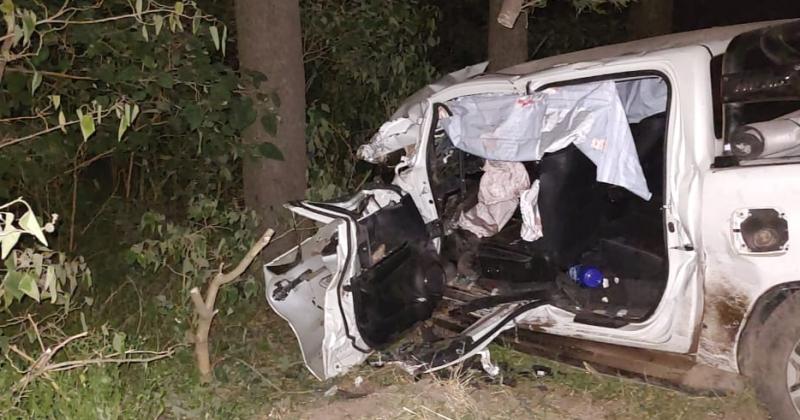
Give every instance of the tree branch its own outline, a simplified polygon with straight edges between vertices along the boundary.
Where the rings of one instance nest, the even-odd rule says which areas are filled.
[[[92,77],[80,76],[57,72],[38,70],[38,73],[44,76],[56,77],[74,80],[83,80],[94,81],[99,80]],[[32,74],[35,72],[32,70],[20,67],[8,67],[5,71],[12,72],[28,74]]]
[[[7,62],[10,56],[10,51],[13,44],[14,39],[15,21],[12,16],[12,18],[6,21],[7,26],[8,26],[6,34],[3,38],[2,44],[0,44],[0,81],[2,81]]]
[[[221,287],[232,282],[241,276],[259,254],[270,242],[274,234],[274,229],[267,229],[261,237],[255,242],[233,270],[227,273],[223,272],[221,266],[218,274],[213,277],[208,286],[205,299],[203,299],[199,287],[194,287],[190,292],[190,297],[194,305],[195,311],[198,317],[195,335],[195,354],[202,382],[209,382],[211,378],[211,370],[208,338],[212,321],[217,312],[214,308],[216,298]]]

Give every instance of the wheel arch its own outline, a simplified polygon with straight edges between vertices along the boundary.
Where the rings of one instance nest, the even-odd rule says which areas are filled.
[[[736,358],[738,370],[742,373],[743,363],[743,357],[747,350],[746,346],[751,344],[758,326],[763,325],[775,309],[790,296],[800,290],[800,280],[778,284],[772,287],[760,295],[743,319],[738,335],[736,347]]]

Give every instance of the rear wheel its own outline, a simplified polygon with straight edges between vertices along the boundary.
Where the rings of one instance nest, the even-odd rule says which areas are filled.
[[[744,332],[740,358],[742,371],[751,381],[759,398],[775,420],[800,420],[800,293],[796,292],[785,298],[762,323],[759,319],[753,319]]]

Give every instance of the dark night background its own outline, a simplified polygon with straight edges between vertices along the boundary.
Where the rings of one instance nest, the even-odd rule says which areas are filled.
[[[536,9],[529,19],[529,52],[531,59],[544,57],[595,46],[625,41],[630,39],[625,27],[628,10],[611,9],[605,14],[586,12],[578,14],[568,2],[556,0],[550,2],[546,8]],[[429,0],[441,10],[441,17],[438,27],[438,33],[441,39],[438,47],[433,50],[431,60],[441,71],[450,71],[485,60],[487,48],[487,11],[484,0]],[[766,0],[757,2],[746,0],[674,0],[672,32],[680,32],[712,27],[760,21],[800,17],[800,0]]]

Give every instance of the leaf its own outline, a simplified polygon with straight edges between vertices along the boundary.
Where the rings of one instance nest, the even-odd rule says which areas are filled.
[[[56,110],[60,108],[61,99],[60,95],[50,95],[49,97],[51,101],[51,103]]]
[[[253,84],[255,88],[259,88],[260,84],[268,80],[268,78],[264,73],[257,71],[253,70],[248,72],[252,80]]]
[[[189,126],[189,129],[193,131],[199,128],[203,121],[204,116],[201,108],[196,104],[188,104],[184,109],[183,113],[185,119]]]
[[[124,134],[127,130],[129,126],[129,122],[127,116],[128,115],[123,115],[119,122],[118,131],[118,141],[122,141],[121,140]]]
[[[23,32],[23,41],[24,45],[28,45],[30,43],[30,39],[35,29],[37,20],[35,13],[32,11],[28,11],[22,14]]]
[[[48,265],[45,276],[45,290],[49,291],[50,297],[50,302],[55,303],[57,299],[58,286],[57,283],[54,268],[52,265]]]
[[[137,16],[137,18],[141,19],[143,4],[142,0],[136,0],[135,7],[135,12]]]
[[[163,72],[158,75],[156,79],[156,83],[160,86],[165,89],[172,89],[173,85],[173,79],[170,73],[164,72]]]
[[[43,268],[43,254],[39,253],[34,253],[32,256],[32,262],[34,270],[34,272],[37,277],[41,276]]]
[[[1,12],[5,15],[11,15],[14,11],[14,5],[12,0],[4,0],[0,6],[0,12]]]
[[[59,111],[58,119],[59,125],[62,131],[62,132],[66,133],[66,119],[64,114],[62,109],[62,111]]]
[[[194,271],[196,269],[195,268],[191,261],[187,258],[183,260],[181,272],[184,274],[190,273]]]
[[[147,27],[143,25],[142,28],[142,35],[145,41],[148,42],[149,42],[149,35]]]
[[[227,25],[223,25],[223,31],[221,41],[221,51],[223,56],[225,56],[226,52],[226,45],[228,33]]]
[[[4,356],[8,354],[10,343],[10,338],[0,334],[0,354],[4,355]]]
[[[14,298],[19,299],[23,296],[23,292],[21,291],[19,286],[23,276],[20,272],[13,270],[7,271],[7,273],[2,283],[4,288],[5,292],[10,299]]]
[[[192,31],[193,35],[196,35],[199,29],[201,21],[201,17],[199,9],[196,9],[194,15],[192,19]]]
[[[95,131],[95,125],[91,113],[85,114],[78,108],[77,113],[79,119],[79,123],[81,131],[84,141],[88,140]]]
[[[282,153],[278,148],[278,147],[271,143],[265,142],[266,143],[261,143],[256,147],[260,155],[265,158],[283,161],[284,157]]]
[[[19,220],[19,225],[28,233],[32,235],[38,239],[42,244],[46,246],[48,245],[47,241],[39,224],[38,221],[32,211],[28,210]]]
[[[119,353],[122,353],[124,349],[125,335],[124,333],[116,332],[115,331],[112,341],[112,346],[115,351]]]
[[[270,94],[270,98],[275,108],[280,107],[281,103],[281,101],[279,96],[276,92],[272,92],[274,93]]]
[[[3,233],[0,233],[0,258],[5,260],[8,255],[13,248],[15,246],[21,235],[20,231],[15,230],[7,232]]]
[[[159,15],[154,15],[153,20],[153,22],[155,26],[155,35],[158,36],[163,28],[164,20],[163,16]]]
[[[27,273],[22,276],[18,287],[20,291],[26,295],[39,302],[40,296],[39,290],[38,286],[36,282],[36,278]]]
[[[278,124],[277,115],[271,112],[261,117],[262,126],[264,129],[270,136],[275,137],[277,134]]]
[[[130,124],[132,124],[137,118],[139,116],[140,110],[139,106],[136,104],[134,104],[132,108],[132,110],[130,120]]]
[[[211,38],[216,50],[220,50],[220,42],[218,30],[216,26],[210,26],[209,29],[209,33],[210,31]]]
[[[35,70],[34,71],[31,81],[31,95],[34,95],[37,89],[38,89],[42,82],[42,74]]]
[[[174,8],[176,14],[178,15],[182,15],[184,11],[184,3],[180,1],[179,1],[175,3]]]

